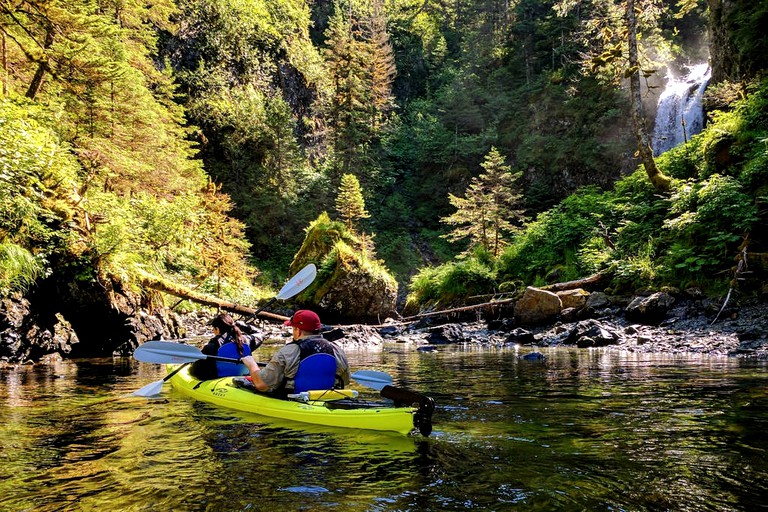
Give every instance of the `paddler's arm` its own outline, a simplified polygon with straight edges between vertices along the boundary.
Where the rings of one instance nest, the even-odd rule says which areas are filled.
[[[246,356],[241,359],[241,362],[248,368],[250,375],[252,381],[257,390],[264,392],[269,391],[270,387],[263,381],[260,375],[260,371],[259,367],[257,363],[252,356]]]

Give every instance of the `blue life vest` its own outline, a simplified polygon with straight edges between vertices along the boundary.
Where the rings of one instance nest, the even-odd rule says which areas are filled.
[[[236,364],[227,362],[216,361],[217,373],[218,377],[237,376],[248,375],[249,371],[247,367],[241,363]],[[242,357],[238,352],[236,342],[227,342],[220,347],[217,352],[217,356],[235,359],[251,355],[251,350],[247,344],[243,344],[243,352]]]

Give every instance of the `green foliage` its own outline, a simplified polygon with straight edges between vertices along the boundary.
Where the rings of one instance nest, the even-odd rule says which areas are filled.
[[[733,178],[713,174],[709,179],[691,184],[684,184],[673,198],[668,218],[664,224],[672,241],[667,254],[662,260],[668,270],[669,277],[680,275],[690,278],[703,274],[710,275],[728,267],[744,234],[750,232],[759,218],[755,207],[754,198],[744,192],[741,184]]]
[[[452,241],[471,239],[470,249],[478,246],[492,253],[495,258],[507,243],[505,237],[520,228],[516,225],[524,220],[523,211],[516,208],[522,197],[516,186],[516,182],[522,176],[521,172],[512,173],[510,167],[503,164],[504,159],[493,146],[482,165],[484,172],[478,177],[473,179],[465,192],[465,198],[449,195],[450,202],[457,210],[451,215],[440,220],[445,224],[457,226],[445,237]]]
[[[562,277],[566,281],[582,274],[586,268],[594,267],[595,255],[591,256],[588,261],[581,261],[578,257],[578,252],[584,242],[592,240],[595,236],[602,235],[612,227],[612,218],[606,194],[595,188],[585,188],[568,198],[555,208],[543,213],[522,232],[516,236],[510,247],[506,249],[499,259],[499,277],[505,281],[521,280],[530,283],[546,275],[549,269],[565,264]]]
[[[365,203],[359,182],[355,176],[351,174],[344,174],[341,178],[341,182],[338,195],[336,201],[336,209],[346,226],[350,231],[355,232],[355,227],[358,221],[362,219],[369,218],[370,214],[365,210]]]
[[[0,101],[0,243],[4,248],[4,272],[1,294],[27,287],[36,276],[50,274],[49,261],[53,255],[76,250],[78,236],[70,229],[76,214],[77,164],[50,126],[54,122],[42,109],[27,102],[4,99]]]
[[[42,263],[30,252],[17,244],[0,242],[0,297],[5,297],[14,292],[23,292],[35,282],[44,269]]]
[[[298,271],[308,263],[321,261],[325,255],[330,253],[337,242],[341,241],[352,247],[361,247],[360,239],[347,229],[343,222],[331,220],[326,212],[322,212],[305,230],[305,240],[296,255],[289,271],[292,274]]]
[[[436,305],[446,306],[458,301],[464,301],[470,296],[487,293],[495,288],[496,278],[494,269],[473,256],[459,261],[454,261],[435,267],[426,267],[420,270],[410,281],[407,305],[414,306]]]
[[[276,283],[299,246],[305,226],[334,205],[333,193],[347,174],[363,184],[380,253],[403,281],[425,262],[438,265],[469,249],[464,262],[450,262],[443,276],[453,284],[423,294],[432,302],[442,293],[452,301],[500,283],[541,283],[553,277],[568,279],[611,268],[621,286],[694,281],[726,270],[743,236],[766,224],[764,198],[768,196],[767,82],[723,88],[707,130],[657,160],[664,173],[676,179],[671,195],[657,196],[642,171],[624,178],[606,193],[583,185],[596,184],[608,191],[625,167],[629,147],[626,104],[621,90],[581,75],[580,56],[596,50],[591,63],[602,70],[621,67],[625,49],[616,26],[625,3],[521,0],[512,3],[391,1],[307,2],[300,0],[195,0],[103,3],[31,0],[4,4],[0,13],[7,65],[0,131],[0,244],[25,250],[6,258],[21,262],[18,275],[47,275],[58,266],[77,265],[79,278],[94,279],[108,273],[131,280],[138,271],[155,272],[214,293],[236,293],[254,278],[247,257],[265,263]],[[517,184],[499,187],[530,212],[541,212],[536,221],[514,237],[498,262],[492,256],[499,247],[490,238],[469,236],[450,248],[439,220],[457,212],[450,201],[481,182],[493,147],[523,173]],[[642,43],[666,61],[681,50],[679,28],[702,12],[692,1],[666,5],[638,0]],[[355,255],[362,262],[376,262],[373,241],[318,217],[313,247],[302,247],[297,256],[331,257],[328,268]],[[733,39],[740,61],[754,67],[764,60],[757,32],[766,9],[757,4],[739,10]],[[473,229],[502,232],[508,226],[483,220],[457,223],[466,234]],[[8,99],[22,95],[35,99],[36,105]],[[580,11],[563,17],[565,8],[578,6]],[[480,239],[488,252],[471,249]],[[25,277],[12,286],[29,285]]]
[[[5,56],[15,63],[4,84],[11,90],[0,106],[0,177],[4,186],[0,187],[0,244],[16,243],[32,255],[40,268],[26,275],[43,277],[63,270],[83,280],[117,277],[130,286],[143,272],[158,273],[204,288],[211,282],[220,290],[225,282],[237,282],[237,288],[247,288],[253,272],[245,258],[249,246],[242,239],[243,226],[227,216],[232,204],[207,191],[200,161],[195,159],[181,107],[176,103],[171,73],[158,70],[153,59],[158,29],[170,29],[171,3],[162,0],[151,5],[124,4],[104,12],[96,3],[37,2],[36,13],[9,4],[2,12],[0,22],[6,35]],[[34,103],[14,99],[27,82],[27,96],[38,101]],[[41,50],[35,45],[43,39],[51,44]]]

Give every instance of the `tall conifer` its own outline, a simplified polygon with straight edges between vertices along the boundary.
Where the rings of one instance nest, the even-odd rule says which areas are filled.
[[[524,220],[523,210],[517,209],[522,196],[516,187],[517,180],[522,176],[522,172],[511,172],[510,166],[504,165],[504,158],[493,146],[482,164],[484,172],[471,180],[463,198],[449,194],[449,201],[457,210],[451,215],[440,220],[444,223],[456,227],[444,237],[453,242],[469,238],[470,244],[468,251],[477,246],[482,247],[496,257],[506,244],[505,235],[519,229],[518,224]]]

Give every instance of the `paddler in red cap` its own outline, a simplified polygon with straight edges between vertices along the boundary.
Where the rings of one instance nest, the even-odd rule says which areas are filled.
[[[260,368],[252,356],[243,357],[242,361],[249,370],[254,386],[260,391],[283,396],[294,392],[294,380],[301,362],[312,355],[320,353],[332,355],[336,361],[336,367],[334,389],[343,389],[349,384],[350,378],[349,364],[342,349],[335,344],[325,339],[321,334],[321,322],[319,317],[315,312],[308,310],[299,310],[283,324],[292,328],[292,340],[276,352],[264,368]]]

